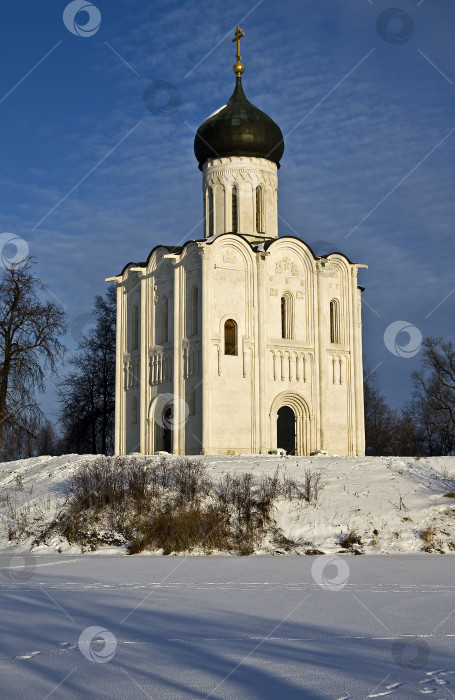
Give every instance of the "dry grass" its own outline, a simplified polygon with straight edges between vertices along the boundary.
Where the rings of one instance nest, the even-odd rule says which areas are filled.
[[[45,542],[55,533],[84,549],[95,549],[103,544],[124,544],[131,554],[147,550],[161,550],[166,554],[197,549],[205,551],[229,551],[244,555],[251,554],[262,542],[267,532],[273,531],[275,523],[273,516],[275,501],[280,498],[316,503],[324,484],[321,472],[305,471],[301,482],[284,474],[281,478],[277,469],[273,476],[255,477],[252,473],[227,474],[218,482],[213,483],[202,460],[183,457],[174,460],[164,456],[159,461],[136,457],[101,457],[83,464],[67,484],[65,502],[60,513],[48,529],[37,538],[36,542]],[[285,549],[301,544],[288,542]]]
[[[228,550],[234,547],[230,537],[229,524],[222,514],[212,509],[202,510],[198,508],[191,508],[175,513],[169,511],[160,513],[151,519],[134,538],[131,542],[129,549],[131,555],[147,549],[163,549],[164,555],[173,552],[189,551],[196,546],[208,551],[217,550]]]
[[[430,553],[444,553],[441,541],[437,539],[438,531],[434,526],[430,525],[420,533],[420,539],[424,542],[423,551]]]

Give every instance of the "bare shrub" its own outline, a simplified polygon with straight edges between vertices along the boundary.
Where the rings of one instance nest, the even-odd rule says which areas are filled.
[[[303,474],[303,480],[301,481],[284,473],[282,479],[280,486],[280,494],[287,500],[304,500],[311,504],[315,504],[318,502],[320,495],[326,484],[324,470],[314,471],[307,467]]]
[[[321,470],[316,472],[306,467],[304,474],[303,487],[303,493],[305,500],[310,503],[317,503],[319,496],[326,484],[324,481],[324,474]]]
[[[296,479],[284,473],[282,478],[281,489],[281,494],[285,499],[290,501],[301,498],[301,490],[299,485]]]
[[[24,491],[24,485],[22,476],[18,474],[15,478],[15,484],[18,491]]]
[[[198,460],[185,458],[181,458],[172,464],[172,476],[175,487],[182,502],[194,504],[198,503],[204,497],[208,495],[213,484],[207,474],[205,465]]]
[[[101,457],[83,464],[66,486],[67,502],[51,527],[41,535],[42,542],[52,533],[58,531],[71,542],[93,550],[101,544],[127,544],[131,554],[147,549],[163,549],[164,553],[185,551],[198,547],[206,549],[231,549],[237,547],[237,539],[231,523],[231,512],[226,502],[216,496],[205,466],[200,460],[184,458],[170,460],[163,456],[160,461],[131,457]],[[234,477],[230,506],[234,497],[242,523],[252,520],[253,485],[248,480]],[[263,484],[261,500],[266,500],[267,493]]]
[[[354,531],[356,530],[352,530],[347,534],[340,537],[339,543],[342,548],[347,550],[352,549],[356,546],[361,546],[362,542],[361,537]]]
[[[50,506],[50,497],[42,504],[19,503],[12,498],[8,497],[6,501],[7,509],[5,520],[6,532],[9,541],[18,542],[24,539],[35,536],[37,529],[41,528],[46,518],[46,511]]]
[[[182,457],[176,459],[164,456],[159,460],[136,457],[109,457],[101,456],[82,465],[67,484],[66,493],[67,499],[55,521],[36,541],[45,542],[52,533],[60,533],[70,542],[93,550],[101,544],[125,544],[133,554],[148,549],[162,549],[165,553],[186,551],[196,548],[234,551],[240,554],[251,554],[262,541],[267,530],[274,525],[273,512],[276,499],[284,494],[315,502],[323,486],[322,472],[308,472],[302,485],[287,477],[281,481],[278,468],[272,476],[255,477],[251,472],[226,475],[214,486],[202,460]]]
[[[13,506],[10,501],[7,514],[7,536],[9,541],[19,542],[20,540],[29,536],[31,527],[31,511],[30,506],[18,507]]]
[[[445,465],[441,467],[441,475],[443,480],[446,480],[449,476],[449,470],[447,465]]]

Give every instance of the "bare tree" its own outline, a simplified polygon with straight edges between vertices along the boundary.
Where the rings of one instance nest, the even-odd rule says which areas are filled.
[[[99,296],[95,298],[94,316],[96,321],[95,326],[88,334],[83,336],[76,352],[71,360],[74,370],[68,374],[60,385],[59,392],[61,405],[60,420],[64,428],[64,440],[67,449],[81,452],[109,454],[114,450],[115,373],[116,291],[112,285],[103,297]]]
[[[365,432],[366,446],[366,454],[371,455],[389,455],[394,453],[393,441],[397,426],[397,417],[395,413],[387,404],[385,398],[378,388],[375,374],[371,372],[365,374],[364,381]]]
[[[28,256],[22,262],[10,265],[2,271],[0,278],[0,450],[2,447],[4,432],[7,427],[11,431],[30,433],[30,417],[40,413],[35,397],[35,389],[43,389],[46,368],[55,369],[56,358],[63,356],[64,348],[58,338],[66,332],[65,313],[57,304],[48,300],[44,301],[39,297],[47,287],[32,272],[32,259]]]
[[[413,397],[417,418],[426,436],[429,454],[439,454],[453,451],[455,444],[455,348],[452,342],[439,338],[427,337],[422,341],[423,355],[423,365],[422,369],[412,374],[414,389]]]

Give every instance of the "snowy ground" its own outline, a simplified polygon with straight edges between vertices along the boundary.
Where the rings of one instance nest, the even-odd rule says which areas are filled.
[[[322,471],[325,486],[316,504],[311,505],[304,501],[279,500],[274,511],[274,518],[284,537],[293,542],[291,547],[281,546],[267,537],[257,553],[290,553],[303,554],[311,548],[327,553],[340,552],[340,539],[352,530],[362,539],[357,549],[367,554],[420,552],[424,551],[449,553],[455,551],[455,457],[422,458],[370,457],[349,458],[331,457],[285,457],[252,455],[233,457],[201,457],[214,481],[227,472],[251,471],[259,477],[263,474],[272,475],[278,466],[281,472],[300,480],[305,470]],[[20,530],[24,524],[36,532],[55,517],[62,503],[65,484],[81,463],[95,457],[69,455],[61,457],[42,457],[0,464],[0,551],[30,550],[34,537],[20,536],[19,543],[8,540],[8,529]],[[58,551],[64,554],[78,554],[81,550],[56,537],[33,550],[37,555]],[[114,551],[125,553],[125,547],[118,547]]]
[[[455,588],[452,558],[425,554],[357,557],[332,555],[332,564],[324,557],[169,557],[93,555],[25,555],[24,563],[3,553],[0,557],[1,628],[0,657],[1,697],[7,700],[87,698],[177,700],[184,698],[230,700],[364,699],[386,696],[407,699],[429,695],[438,700],[455,698]]]
[[[274,515],[278,528],[294,545],[287,550],[266,539],[254,557],[218,556],[125,556],[125,547],[104,547],[86,554],[57,537],[46,545],[32,546],[33,536],[8,539],[8,528],[39,530],[54,518],[62,503],[65,483],[87,457],[73,455],[57,458],[45,457],[0,465],[0,592],[1,596],[0,697],[5,700],[94,698],[131,699],[295,700],[299,699],[360,700],[390,695],[402,699],[431,695],[437,700],[455,699],[455,589],[453,556],[423,553],[422,548],[449,553],[455,549],[455,498],[444,495],[455,492],[455,458],[281,458],[269,456],[202,457],[215,480],[228,471],[251,471],[259,476],[279,470],[299,479],[306,468],[323,471],[326,484],[317,503],[277,501]],[[340,555],[340,537],[353,530],[362,538],[359,549],[370,556]],[[310,546],[326,553],[322,556],[260,556],[265,553],[305,553]]]

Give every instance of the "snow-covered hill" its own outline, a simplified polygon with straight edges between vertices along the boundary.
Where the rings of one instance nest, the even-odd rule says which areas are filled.
[[[273,475],[278,466],[280,474],[302,481],[305,470],[322,474],[323,488],[316,502],[311,504],[302,499],[277,499],[273,512],[276,525],[266,536],[257,553],[293,554],[345,552],[370,553],[455,552],[455,457],[412,458],[378,457],[345,458],[320,456],[310,457],[280,457],[269,455],[243,455],[235,457],[206,456],[198,458],[204,463],[211,478],[216,481],[227,473],[251,472],[256,476]],[[46,456],[0,464],[0,550],[22,550],[31,548],[37,553],[79,553],[80,549],[58,536],[52,537],[45,544],[33,545],[34,536],[56,517],[64,500],[65,485],[83,463],[94,460],[95,456],[68,455],[59,457]],[[126,546],[100,547],[94,554],[127,552]],[[351,538],[344,549],[341,544],[351,532]],[[149,462],[159,457],[148,457]]]

